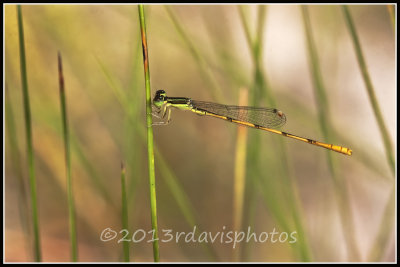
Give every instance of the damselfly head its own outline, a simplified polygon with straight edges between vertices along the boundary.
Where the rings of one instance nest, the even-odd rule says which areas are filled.
[[[153,100],[153,104],[158,107],[160,107],[164,104],[166,96],[166,92],[163,90],[158,90],[155,95],[154,99]]]

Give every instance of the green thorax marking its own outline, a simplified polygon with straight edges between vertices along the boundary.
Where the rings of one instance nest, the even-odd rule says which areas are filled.
[[[170,106],[178,108],[184,110],[191,110],[192,108],[191,100],[190,98],[178,97],[166,97],[165,99],[167,103],[167,106]]]

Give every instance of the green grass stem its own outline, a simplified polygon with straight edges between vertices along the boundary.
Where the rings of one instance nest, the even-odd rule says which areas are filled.
[[[246,158],[247,162],[246,167],[246,180],[250,177],[260,177],[259,161],[260,155],[260,133],[256,132],[250,132],[248,137],[249,139],[247,149]],[[254,56],[254,49],[255,45],[253,43],[243,7],[239,6],[238,8],[243,28],[244,29],[247,42],[253,61],[255,70],[254,71],[253,83],[250,88],[249,97],[249,104],[256,107],[257,97],[260,91],[260,82],[257,74],[260,73],[258,67],[259,67]],[[253,208],[249,209],[246,209],[244,214],[242,215],[244,218],[243,223],[250,227],[254,224],[255,209],[256,197],[257,189],[259,185],[258,183],[261,183],[261,179],[251,179],[251,181],[246,183],[247,188],[245,192],[248,206],[249,205]],[[251,260],[251,254],[250,244],[246,243],[240,245],[242,251],[241,260]],[[282,218],[284,217],[273,213],[275,218]],[[286,223],[277,222],[281,225]],[[264,190],[260,190],[264,194]]]
[[[149,62],[147,44],[146,26],[144,9],[144,5],[139,5],[138,8],[143,52],[144,72],[145,80],[146,102],[147,135],[148,160],[150,192],[151,214],[152,231],[154,232],[153,251],[154,262],[159,262],[160,258],[159,252],[158,231],[157,220],[156,197],[155,171],[154,162],[154,142],[153,138],[152,115],[152,103],[151,96],[150,77]]]
[[[251,36],[243,6],[239,6],[239,13],[245,33],[248,45],[253,59],[254,69],[254,79],[251,94],[251,105],[256,106],[260,105],[260,100],[266,100],[269,106],[276,107],[276,102],[270,89],[267,79],[264,74],[262,63],[263,41],[263,37],[266,13],[266,6],[260,5],[258,8],[258,16],[256,34],[254,40]],[[279,186],[279,190],[283,191],[284,198],[286,198],[285,202],[288,206],[289,214],[293,220],[297,232],[303,236],[295,246],[297,250],[298,254],[302,261],[309,261],[311,257],[303,224],[302,212],[299,204],[300,202],[295,184],[289,172],[289,163],[285,145],[283,140],[280,138],[276,145],[276,150],[278,154],[277,158],[280,158],[280,165],[282,172],[282,182]],[[249,143],[248,158],[249,166],[254,166],[251,168],[249,167],[247,175],[250,177],[261,177],[263,173],[260,168],[260,132],[252,134]],[[282,209],[275,209],[275,205],[278,200],[268,193],[269,187],[265,186],[265,182],[261,181],[254,183],[249,183],[257,187],[261,182],[261,187],[265,189],[261,191],[268,207],[272,212],[279,225],[287,231],[290,231],[291,227],[288,221],[288,216],[283,214]]]
[[[29,179],[30,192],[31,196],[32,220],[33,225],[34,259],[35,261],[40,262],[41,260],[41,251],[40,238],[39,223],[37,203],[36,183],[34,163],[34,156],[32,136],[32,128],[31,115],[29,95],[27,75],[26,59],[25,52],[23,18],[20,4],[17,6],[18,22],[19,43],[20,57],[20,66],[23,97],[25,124],[26,137]]]
[[[235,158],[234,178],[233,207],[233,227],[234,231],[241,231],[242,227],[242,221],[244,201],[245,186],[246,166],[246,162],[247,140],[248,131],[247,127],[243,127],[239,126],[237,129],[236,145]],[[244,106],[248,106],[248,89],[244,87],[239,90],[239,105]],[[234,251],[234,261],[240,261],[241,249],[240,242]]]
[[[319,60],[315,43],[312,34],[310,18],[307,6],[301,6],[306,36],[307,46],[309,57],[309,61],[313,83],[314,93],[317,105],[319,122],[323,136],[327,143],[334,141],[332,139],[330,130],[331,126],[329,112],[329,105],[325,87],[323,81]],[[347,191],[346,184],[336,170],[332,152],[326,150],[327,159],[330,172],[334,185],[335,194],[337,198],[342,226],[346,230],[344,233],[345,239],[348,247],[350,260],[354,261],[358,261],[360,257],[354,234],[355,234],[353,223],[354,225],[349,203],[349,197]]]
[[[188,225],[192,228],[197,225],[196,235],[201,232],[195,218],[195,212],[188,197],[180,184],[176,175],[166,161],[156,146],[154,151],[155,155],[155,158],[159,164],[160,172],[177,204],[181,211]],[[138,126],[136,117],[134,113],[130,112],[130,102],[123,100],[127,97],[125,92],[115,83],[110,72],[98,58],[98,62],[109,86],[113,90],[114,94],[121,105],[135,131],[140,139],[145,141],[146,135],[145,130]],[[218,257],[210,243],[203,243],[202,244],[209,256],[210,260],[216,260]]]
[[[66,176],[67,182],[67,195],[69,218],[69,225],[70,245],[71,261],[76,262],[78,261],[78,248],[77,243],[76,220],[76,216],[74,200],[73,195],[73,191],[71,173],[71,163],[70,142],[67,110],[65,88],[65,84],[62,66],[62,60],[61,55],[62,54],[58,53],[58,63],[59,85],[60,99],[61,111],[62,123],[63,135],[65,154]]]
[[[361,46],[351,14],[348,6],[344,5],[342,7],[349,32],[352,39],[354,48],[356,53],[357,59],[366,88],[373,111],[380,130],[384,145],[387,159],[388,163],[393,175],[395,174],[395,162],[393,152],[393,147],[391,139],[386,127],[379,104],[376,97],[374,88],[372,84],[366,63],[364,57]]]
[[[351,36],[357,59],[370,101],[381,135],[385,149],[387,161],[394,178],[395,176],[395,158],[393,152],[393,147],[391,139],[386,127],[375,93],[375,90],[372,84],[364,57],[359,39],[353,20],[351,13],[347,5],[342,6],[347,26]],[[369,260],[376,261],[380,260],[383,255],[384,249],[383,249],[386,245],[389,238],[394,221],[393,218],[395,206],[394,205],[395,199],[393,191],[386,204],[385,209],[380,227],[369,255],[368,256]],[[394,31],[396,31],[395,26],[396,26],[393,22],[395,19],[394,11],[391,15]],[[392,6],[388,6],[390,12]]]

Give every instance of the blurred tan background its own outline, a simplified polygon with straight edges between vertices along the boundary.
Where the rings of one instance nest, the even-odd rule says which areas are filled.
[[[123,246],[115,241],[100,242],[100,232],[107,227],[120,231],[120,166],[123,161],[127,172],[130,230],[141,229],[151,231],[146,141],[137,132],[145,129],[144,83],[137,6],[132,5],[22,5],[33,130],[41,241],[44,261],[69,261],[68,218],[63,142],[61,129],[57,66],[57,51],[62,53],[72,150],[72,175],[78,221],[79,261],[121,261]],[[367,261],[374,246],[394,181],[386,160],[382,139],[367,94],[341,7],[328,5],[313,5],[308,8],[315,42],[328,99],[332,131],[337,133],[335,143],[352,148],[355,154],[349,157],[268,133],[259,133],[261,145],[260,161],[270,192],[285,190],[279,170],[273,166],[281,166],[274,145],[281,137],[286,145],[291,178],[298,193],[298,202],[312,261],[349,261],[346,235],[353,235],[361,261]],[[178,31],[165,7],[160,5],[146,5],[146,15],[152,92],[163,88],[170,95],[237,105],[240,87],[252,88],[254,67],[237,5],[174,5],[169,8],[196,49],[202,60],[200,64]],[[154,127],[154,136],[157,147],[189,201],[198,226],[201,230],[215,233],[225,226],[228,231],[233,229],[233,192],[237,126],[220,120],[195,116],[190,112],[172,110],[172,122],[167,126]],[[313,88],[301,8],[297,5],[268,5],[263,26],[262,66],[278,108],[286,113],[287,119],[284,131],[324,142],[318,121],[316,100]],[[5,128],[5,261],[32,261],[32,250],[28,232],[20,221],[31,217],[21,213],[21,193],[18,175],[28,184],[26,151],[20,70],[16,5],[5,5],[5,26],[4,71],[8,97],[5,104],[12,107],[15,122],[18,162],[12,158],[8,132]],[[350,6],[376,95],[392,140],[396,144],[396,112],[395,37],[387,6],[383,5]],[[218,258],[211,258],[202,245],[182,242],[160,242],[161,261],[233,261],[238,250],[233,250],[231,244],[210,244]],[[156,158],[157,198],[160,229],[170,229],[174,232],[189,232],[194,229],[187,223]],[[272,202],[264,199],[262,189],[254,191],[254,201],[244,201],[243,228],[251,225],[256,233],[278,229],[273,207],[284,210],[286,205],[276,198]],[[301,261],[291,245],[266,242],[244,244],[239,259],[249,261]],[[329,174],[326,153],[333,153],[337,175],[345,182],[354,229],[350,234],[342,227],[333,182]],[[152,261],[152,244],[145,242],[131,244],[131,261]],[[395,243],[393,217],[387,242],[382,245],[382,261],[394,261]],[[243,6],[251,33],[255,37],[258,5]],[[250,142],[255,130],[248,129]],[[217,89],[223,98],[217,99]]]

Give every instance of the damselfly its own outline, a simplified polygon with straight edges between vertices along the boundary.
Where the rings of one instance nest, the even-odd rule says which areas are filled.
[[[270,132],[298,140],[344,154],[348,155],[352,155],[352,150],[348,148],[336,145],[329,144],[298,136],[275,129],[284,125],[286,121],[286,115],[281,111],[274,108],[263,108],[243,106],[238,106],[226,105],[208,102],[193,100],[189,98],[179,97],[167,97],[165,90],[158,90],[155,95],[153,102],[155,109],[154,115],[165,120],[165,121],[153,124],[168,124],[171,117],[171,107],[179,108],[179,109],[191,111],[199,115],[209,116],[246,126]]]

